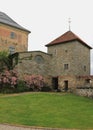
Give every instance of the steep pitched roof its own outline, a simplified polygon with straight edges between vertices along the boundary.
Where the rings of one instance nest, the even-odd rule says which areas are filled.
[[[60,44],[63,43],[67,43],[68,42],[77,40],[78,41],[89,48],[89,49],[93,49],[88,45],[86,44],[88,43],[86,43],[82,40],[75,34],[71,31],[68,31],[62,35],[48,44],[46,45],[47,47]]]
[[[7,15],[5,13],[1,12],[0,13],[0,23],[2,23],[16,28],[26,31],[30,33],[31,32],[20,25],[18,24]]]

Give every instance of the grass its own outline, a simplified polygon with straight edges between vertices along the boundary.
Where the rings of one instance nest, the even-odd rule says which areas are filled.
[[[16,124],[32,126],[37,126],[63,128],[78,128],[80,129],[93,128],[93,100],[91,99],[86,98],[77,96],[72,94],[53,93],[30,93],[26,94],[12,95],[0,95],[0,123],[5,123]]]

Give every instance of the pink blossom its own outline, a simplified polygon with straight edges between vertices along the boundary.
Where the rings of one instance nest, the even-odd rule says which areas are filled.
[[[12,78],[11,76],[11,85],[16,85],[17,83],[17,78],[13,76]]]
[[[18,84],[17,83],[17,78],[18,80],[16,71],[12,70],[8,71],[10,70],[5,70],[4,72],[0,74],[0,82],[3,84],[7,84],[7,83],[11,85],[9,86],[14,85]]]
[[[29,75],[25,74],[24,77],[24,81],[26,82],[27,86],[32,87],[39,89],[41,89],[42,86],[43,88],[44,84],[44,78],[40,75]]]
[[[9,81],[7,77],[3,77],[3,83],[9,83]]]

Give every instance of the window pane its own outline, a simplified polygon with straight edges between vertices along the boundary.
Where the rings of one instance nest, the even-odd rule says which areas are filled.
[[[64,69],[68,69],[68,64],[64,64]]]
[[[14,39],[15,37],[16,39],[16,34],[13,32],[10,33],[10,38]]]

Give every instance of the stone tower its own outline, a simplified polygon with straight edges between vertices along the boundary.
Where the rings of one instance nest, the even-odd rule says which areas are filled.
[[[55,89],[59,88],[59,89],[67,91],[69,89],[74,89],[79,86],[85,86],[86,82],[86,81],[90,81],[90,49],[93,49],[88,45],[75,34],[71,31],[68,31],[53,41],[46,45],[48,48],[48,54],[50,54],[52,55],[51,66],[52,82],[54,90]]]
[[[30,31],[24,28],[18,24],[8,16],[4,13],[2,12],[0,12],[0,51],[9,51],[10,53],[19,52],[27,51],[28,47],[28,35],[30,32]]]
[[[75,34],[71,31],[69,31],[65,33],[61,36],[56,39],[50,43],[46,45],[48,48],[48,54],[52,54],[53,59],[52,60],[52,64],[53,68],[52,73],[54,76],[65,75],[78,75],[76,76],[83,75],[90,75],[90,49],[93,49],[88,45]]]

